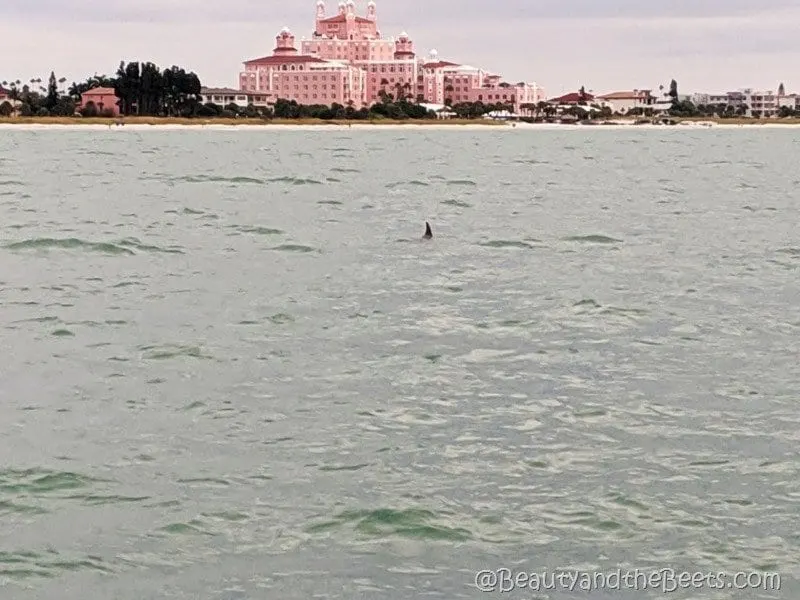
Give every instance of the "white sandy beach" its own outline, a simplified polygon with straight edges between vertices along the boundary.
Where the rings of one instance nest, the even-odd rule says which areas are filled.
[[[571,130],[591,131],[602,131],[634,128],[643,129],[679,129],[752,128],[799,128],[800,124],[763,123],[743,124],[724,124],[708,122],[685,122],[674,125],[636,124],[632,122],[614,122],[589,126],[578,124],[518,123],[508,123],[500,125],[472,124],[455,125],[406,123],[388,124],[375,124],[354,122],[352,126],[345,124],[322,124],[318,125],[296,124],[277,124],[273,123],[237,125],[209,124],[149,124],[133,123],[121,125],[85,124],[0,123],[0,130],[38,131],[43,130],[76,131],[142,131],[193,130],[232,131],[258,131],[266,129],[282,131],[340,131],[344,129],[373,130],[382,131],[389,130],[462,131],[466,130],[475,131]]]

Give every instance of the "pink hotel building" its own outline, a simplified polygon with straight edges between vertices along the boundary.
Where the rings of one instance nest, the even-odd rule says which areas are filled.
[[[500,77],[480,69],[438,59],[436,51],[431,51],[427,61],[416,56],[412,40],[404,31],[397,39],[380,37],[374,0],[369,1],[365,18],[356,14],[354,0],[339,3],[337,15],[327,16],[324,0],[318,0],[316,7],[316,27],[311,40],[302,39],[300,52],[296,47],[294,35],[286,27],[278,34],[272,56],[246,61],[239,78],[239,87],[243,92],[264,94],[273,102],[278,99],[294,100],[301,104],[350,105],[357,109],[379,101],[381,90],[397,97],[399,92],[411,99],[437,104],[481,101],[486,104],[505,103],[513,105],[517,113],[521,105],[545,100],[544,90],[535,83],[505,84]]]

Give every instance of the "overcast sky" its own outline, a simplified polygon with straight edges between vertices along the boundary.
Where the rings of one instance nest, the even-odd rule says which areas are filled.
[[[776,90],[779,82],[785,82],[788,91],[800,91],[800,75],[791,80],[800,63],[796,31],[800,18],[800,0],[670,0],[663,2],[625,0],[377,0],[380,32],[388,37],[406,30],[421,54],[435,47],[442,58],[495,71],[510,81],[536,81],[552,96],[583,86],[598,93],[637,88],[655,88],[675,77],[681,92],[721,92],[746,87]],[[46,79],[51,71],[70,80],[83,80],[95,73],[113,74],[121,60],[150,60],[162,67],[175,64],[197,72],[205,86],[234,86],[243,60],[271,54],[278,29],[288,25],[298,38],[312,35],[316,0],[238,0],[229,3],[188,0],[3,0],[0,28],[0,81]],[[364,14],[367,0],[357,0],[358,14]],[[328,14],[335,13],[337,2],[328,1]]]

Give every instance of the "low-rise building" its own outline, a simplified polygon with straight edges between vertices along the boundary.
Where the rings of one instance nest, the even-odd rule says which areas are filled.
[[[200,98],[202,103],[212,103],[224,107],[234,104],[242,108],[252,105],[258,107],[268,107],[274,105],[275,99],[274,95],[266,93],[256,93],[228,88],[214,88],[202,87]]]
[[[635,89],[630,91],[619,91],[597,96],[598,100],[602,101],[616,113],[625,114],[633,109],[640,108],[645,108],[655,103],[657,99],[652,94],[652,90],[639,90]]]
[[[771,91],[759,91],[748,88],[721,94],[697,93],[692,95],[691,100],[697,106],[718,106],[723,111],[732,111],[736,114],[741,116],[761,118],[766,117],[776,117],[780,108],[779,96]]]
[[[119,105],[119,100],[115,92],[114,88],[104,87],[95,87],[81,94],[81,101],[76,109],[81,110],[87,109],[91,105],[95,107],[99,113],[106,111],[110,111],[115,116],[119,116],[120,112]]]

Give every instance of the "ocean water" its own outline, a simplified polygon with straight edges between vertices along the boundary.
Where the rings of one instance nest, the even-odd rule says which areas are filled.
[[[530,574],[570,569],[583,573],[623,570],[781,574],[781,590],[692,587],[669,594],[670,598],[794,598],[800,596],[800,243],[798,204],[800,137],[792,129],[332,130],[139,131],[123,128],[105,131],[2,130],[0,142],[0,597],[15,600],[270,599],[663,598],[659,589],[534,589]],[[523,576],[508,593],[477,590],[474,575],[485,568]],[[421,242],[425,219],[433,224],[434,240]]]

